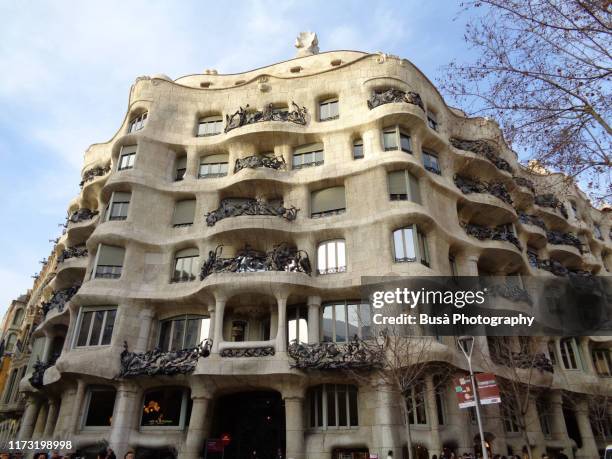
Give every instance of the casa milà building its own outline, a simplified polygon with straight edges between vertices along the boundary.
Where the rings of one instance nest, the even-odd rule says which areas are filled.
[[[403,401],[367,380],[342,371],[296,368],[288,349],[295,340],[314,352],[325,342],[335,342],[341,355],[350,336],[369,338],[368,305],[359,300],[362,276],[501,275],[518,282],[526,276],[607,276],[612,257],[610,213],[593,208],[577,188],[555,194],[554,175],[521,166],[491,119],[471,118],[446,104],[432,82],[408,60],[387,54],[350,51],[319,52],[315,35],[302,33],[297,42],[298,57],[244,73],[223,75],[211,70],[173,80],[164,75],[138,77],[132,86],[122,124],[110,141],[91,145],[85,153],[80,193],[68,205],[67,227],[55,246],[56,268],[46,291],[45,317],[34,333],[37,362],[19,384],[26,403],[18,438],[72,440],[73,449],[88,457],[108,443],[120,458],[129,449],[141,457],[203,458],[205,440],[231,434],[224,458],[364,459],[369,455],[406,457],[406,437],[399,407]],[[594,458],[605,441],[592,430],[588,387],[605,387],[611,372],[609,342],[600,338],[551,339],[541,351],[554,369],[538,370],[537,384],[547,390],[530,404],[528,438],[536,453],[563,451],[570,457]],[[473,411],[458,409],[452,384],[437,386],[429,374],[406,397],[420,406],[410,418],[415,457],[431,457],[446,448],[459,453],[472,451],[479,438]],[[494,405],[484,408],[486,441],[493,454],[520,453],[525,441],[515,424]],[[465,371],[452,337],[435,340],[436,358]],[[60,356],[51,357],[57,340],[63,340]],[[488,339],[480,338],[478,344],[486,354]]]

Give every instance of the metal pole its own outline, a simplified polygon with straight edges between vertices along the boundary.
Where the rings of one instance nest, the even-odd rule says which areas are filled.
[[[476,413],[479,431],[481,444],[481,450],[483,455],[483,459],[488,459],[488,453],[487,449],[485,445],[485,441],[483,427],[480,412],[480,401],[478,393],[478,390],[473,372],[471,362],[471,355],[468,359],[468,364],[470,373],[470,377],[472,385],[474,392],[476,407]]]

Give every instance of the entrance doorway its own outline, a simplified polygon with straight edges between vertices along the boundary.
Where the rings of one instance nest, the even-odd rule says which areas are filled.
[[[229,434],[231,438],[229,445],[225,448],[224,459],[279,459],[285,457],[285,416],[284,403],[279,393],[274,391],[259,391],[236,393],[220,397],[215,403],[213,420],[212,437],[217,438],[224,434]],[[210,459],[214,458],[209,454]]]

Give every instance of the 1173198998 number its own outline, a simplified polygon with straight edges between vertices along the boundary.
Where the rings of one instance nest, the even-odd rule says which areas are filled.
[[[8,440],[6,446],[8,450],[67,450],[72,449],[72,441],[68,440],[31,440],[27,441],[13,440]]]

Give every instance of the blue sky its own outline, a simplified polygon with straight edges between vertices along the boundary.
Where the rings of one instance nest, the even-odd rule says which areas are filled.
[[[0,317],[11,300],[31,287],[32,277],[41,267],[38,261],[48,256],[52,246],[49,240],[58,237],[68,203],[79,191],[80,171],[84,151],[90,144],[108,140],[117,129],[124,115],[130,86],[138,76],[163,72],[173,78],[214,68],[221,73],[241,72],[294,57],[294,39],[300,31],[311,30],[318,34],[320,51],[344,49],[392,53],[409,59],[434,81],[442,74],[440,68],[454,58],[467,58],[470,54],[463,39],[464,17],[455,20],[459,7],[455,1],[270,1],[216,2],[194,1],[108,1],[100,2],[61,1],[0,0],[0,156],[3,166],[0,170],[0,208],[4,223],[0,228]]]

